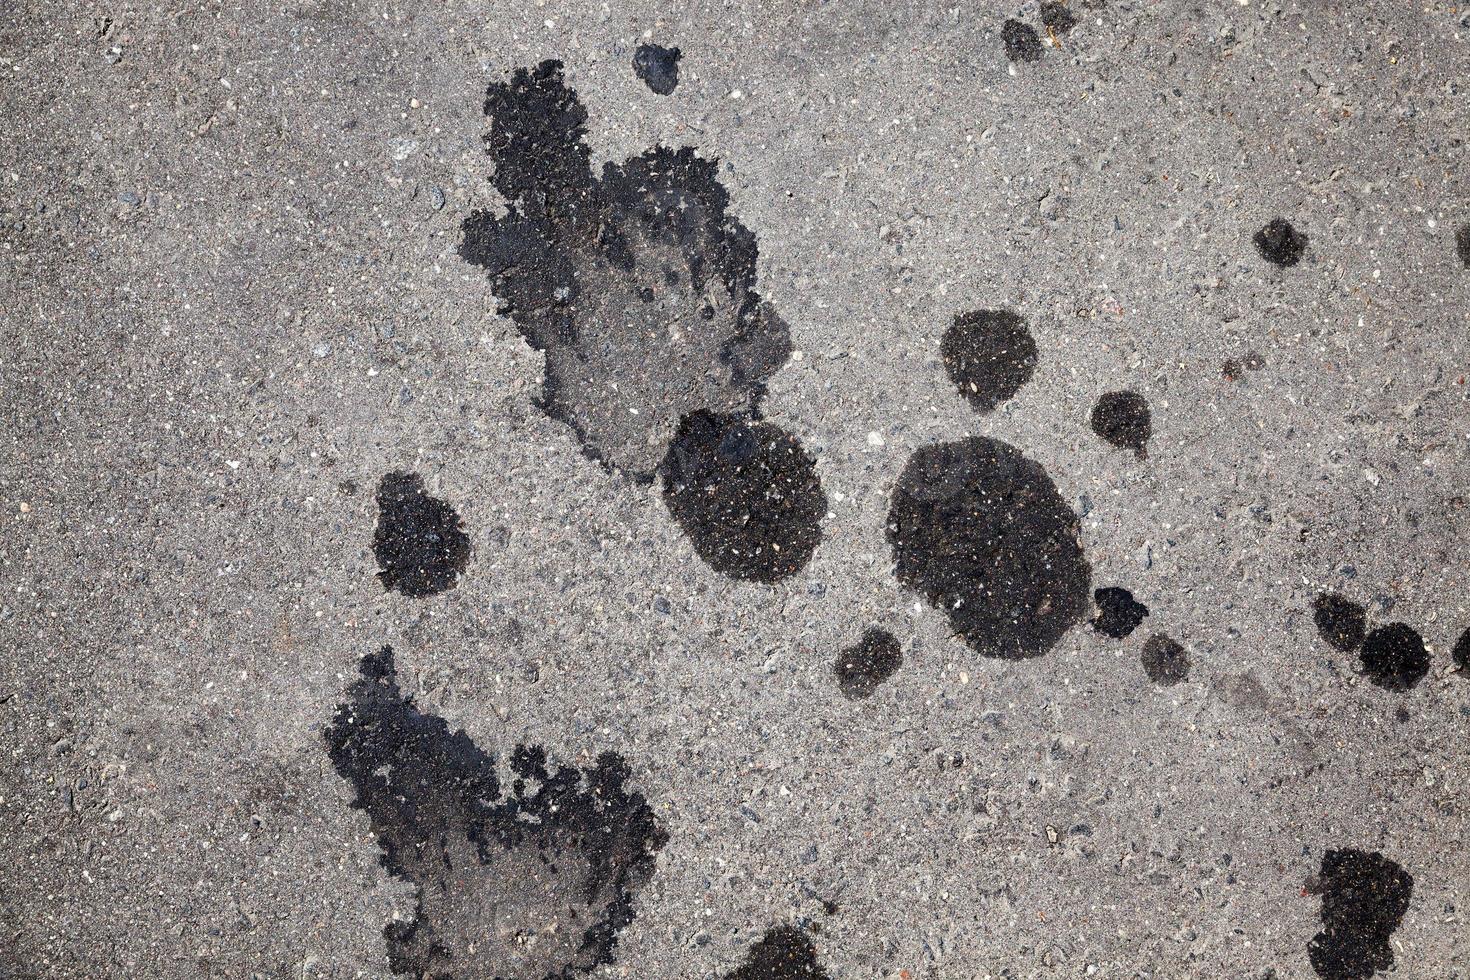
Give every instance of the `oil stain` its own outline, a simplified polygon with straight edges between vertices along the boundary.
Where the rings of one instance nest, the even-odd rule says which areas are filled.
[[[792,926],[784,925],[771,928],[748,952],[745,962],[733,972],[726,975],[725,980],[830,980],[829,975],[819,963],[814,946],[802,931]]]
[[[843,650],[833,667],[840,689],[848,699],[866,699],[903,664],[901,645],[889,631],[875,627],[866,630],[858,644]]]
[[[1068,8],[1065,3],[1058,0],[1045,0],[1041,6],[1041,17],[1044,27],[1056,35],[1062,35],[1071,31],[1078,22],[1077,18]]]
[[[1456,235],[1456,251],[1461,263],[1470,270],[1470,224],[1466,224],[1459,229]]]
[[[1037,347],[1024,318],[1010,310],[981,310],[958,315],[944,336],[941,345],[942,358],[948,375],[963,396],[978,412],[988,412],[1015,395],[1032,376],[1038,359]]]
[[[382,477],[376,494],[379,516],[373,539],[373,550],[380,569],[378,575],[385,588],[415,598],[422,598],[452,588],[467,564],[470,554],[470,543],[457,513],[448,503],[426,493],[422,479],[416,474],[396,472]]]
[[[1188,679],[1192,665],[1186,649],[1174,639],[1163,634],[1155,634],[1146,641],[1141,654],[1141,662],[1150,681],[1159,686],[1173,686]]]
[[[1452,661],[1459,669],[1464,677],[1470,680],[1470,628],[1467,628],[1461,635],[1452,650]]]
[[[1345,652],[1357,650],[1363,643],[1367,627],[1366,609],[1361,605],[1337,593],[1323,592],[1314,600],[1314,620],[1319,633],[1323,640],[1336,649]]]
[[[1308,946],[1309,959],[1317,975],[1325,980],[1367,980],[1377,972],[1391,968],[1395,958],[1390,939],[1408,909],[1413,889],[1413,879],[1401,866],[1377,852],[1369,853],[1350,848],[1328,850],[1323,856],[1319,877],[1308,889],[1321,894],[1323,930],[1316,934]]]
[[[1007,57],[1012,62],[1036,62],[1041,60],[1043,53],[1042,45],[1037,31],[1029,25],[1012,17],[1004,22],[1001,33]]]
[[[1289,221],[1278,217],[1271,221],[1254,235],[1253,241],[1260,255],[1268,261],[1283,268],[1294,266],[1299,262],[1308,245],[1307,235],[1298,231]]]
[[[647,86],[653,92],[660,95],[670,95],[678,84],[678,63],[681,57],[680,48],[667,48],[653,44],[641,44],[635,51],[632,64],[635,73]]]
[[[1147,606],[1137,601],[1129,590],[1119,587],[1105,587],[1094,591],[1094,601],[1100,613],[1091,621],[1095,631],[1116,639],[1123,639],[1129,636],[1149,614]]]
[[[1403,623],[1397,622],[1373,630],[1363,641],[1360,652],[1362,667],[1369,680],[1375,685],[1389,690],[1404,691],[1411,689],[1428,673],[1430,658],[1420,633]]]
[[[1142,460],[1147,454],[1147,444],[1152,435],[1151,414],[1147,400],[1134,391],[1113,391],[1100,396],[1091,413],[1090,424],[1094,432],[1105,441],[1117,448],[1131,450]]]

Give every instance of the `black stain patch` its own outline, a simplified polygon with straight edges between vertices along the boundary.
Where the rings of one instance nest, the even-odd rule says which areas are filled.
[[[1043,47],[1038,33],[1032,26],[1013,18],[1005,21],[1001,33],[1007,57],[1012,62],[1036,62],[1042,59]]]
[[[726,980],[830,980],[829,975],[818,962],[815,947],[803,932],[793,926],[780,926],[769,929],[761,940],[751,947],[743,965],[726,976]]]
[[[1038,359],[1037,347],[1024,318],[1010,310],[981,310],[958,315],[940,342],[942,357],[948,375],[963,396],[977,411],[988,412],[1015,395],[1032,376]]]
[[[1152,434],[1150,409],[1147,400],[1133,391],[1116,391],[1103,394],[1093,408],[1090,419],[1091,428],[1100,437],[1113,446],[1134,451],[1140,459],[1145,458],[1147,453],[1147,444]]]
[[[903,664],[901,645],[889,631],[874,627],[866,630],[859,643],[842,651],[833,667],[842,693],[850,699],[863,699],[869,696]]]
[[[664,501],[702,559],[720,573],[739,579],[773,584],[805,567],[821,539],[821,521],[828,510],[813,459],[794,436],[769,423],[748,423],[739,417],[698,411],[682,419],[662,467]]]
[[[678,63],[681,57],[680,48],[667,48],[653,44],[642,44],[636,49],[632,63],[635,74],[655,93],[661,95],[670,95],[678,84]]]
[[[729,196],[717,179],[717,161],[698,158],[692,148],[655,148],[592,176],[584,135],[588,115],[574,92],[564,85],[561,62],[547,61],[488,87],[485,108],[491,124],[486,149],[495,166],[492,182],[509,204],[505,216],[478,210],[464,221],[460,253],[467,262],[485,268],[501,307],[531,345],[545,354],[546,370],[540,408],[571,427],[588,455],[638,481],[651,483],[681,417],[701,409],[717,413],[756,414],[768,378],[788,359],[790,329],[756,290],[756,237],[727,211]]]
[[[1092,620],[1093,627],[1098,632],[1116,639],[1126,638],[1138,627],[1149,614],[1147,606],[1137,601],[1129,590],[1119,587],[1106,587],[1094,591],[1094,601],[1099,610],[1099,615]]]
[[[1041,17],[1043,25],[1055,35],[1062,35],[1071,31],[1078,22],[1077,18],[1068,8],[1065,3],[1058,0],[1045,0],[1041,6]]]
[[[1001,441],[975,437],[920,449],[910,458],[898,480],[888,518],[887,537],[894,552],[897,577],[945,614],[956,633],[981,655],[1010,659],[1043,656],[1087,612],[1091,571],[1079,542],[1079,522],[1042,466]]]
[[[422,713],[399,690],[391,647],[363,659],[360,673],[324,734],[333,767],[355,790],[353,805],[367,813],[387,871],[417,887],[418,908],[412,922],[390,922],[384,932],[393,973],[462,980],[564,980],[613,961],[618,932],[634,918],[633,895],[655,872],[655,853],[666,840],[643,796],[625,790],[628,767],[616,754],[605,753],[585,772],[572,767],[548,768],[543,748],[517,746],[509,762],[514,782],[505,793],[492,756],[481,751],[463,731],[451,733],[444,719]]]
[[[1265,366],[1265,358],[1257,352],[1251,350],[1241,359],[1229,358],[1222,362],[1221,371],[1222,376],[1225,380],[1232,381],[1240,380],[1246,372],[1259,370]]]
[[[386,475],[380,482],[376,497],[379,515],[373,541],[373,549],[380,568],[378,575],[385,588],[417,599],[452,588],[467,564],[470,553],[470,543],[457,513],[449,504],[426,493],[422,479],[416,474],[398,472]]]
[[[1175,640],[1163,634],[1155,634],[1146,641],[1141,656],[1141,662],[1150,681],[1161,686],[1172,686],[1187,680],[1191,669],[1191,661],[1185,648]]]
[[[1360,654],[1363,669],[1371,682],[1386,689],[1400,691],[1411,689],[1428,673],[1430,658],[1422,638],[1418,632],[1403,623],[1393,623],[1370,632],[1362,643]]]
[[[1452,650],[1452,661],[1467,679],[1470,679],[1470,628],[1467,628],[1461,635]]]
[[[1309,960],[1317,975],[1325,980],[1367,980],[1380,970],[1389,970],[1395,959],[1390,939],[1408,909],[1413,889],[1413,879],[1401,866],[1377,852],[1369,853],[1354,849],[1332,849],[1324,854],[1318,879],[1309,889],[1322,895],[1321,919],[1324,927],[1308,944]]]
[[[1459,229],[1456,235],[1456,251],[1461,263],[1470,270],[1470,224],[1466,224]]]
[[[1299,262],[1308,245],[1307,235],[1296,230],[1291,223],[1282,218],[1275,218],[1254,235],[1253,241],[1260,255],[1268,261],[1281,267],[1291,267]]]
[[[1323,592],[1314,600],[1314,620],[1319,633],[1323,640],[1336,649],[1345,652],[1357,650],[1363,643],[1367,628],[1366,610],[1362,605],[1336,593]]]

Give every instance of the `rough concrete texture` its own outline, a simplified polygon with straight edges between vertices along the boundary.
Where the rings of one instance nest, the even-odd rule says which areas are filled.
[[[983,2],[532,2],[79,4],[26,0],[0,6],[0,734],[0,976],[389,978],[395,969],[461,977],[806,978],[1470,976],[1467,744],[1470,599],[1469,231],[1470,20],[1455,4],[1376,0],[1073,0],[1064,7]],[[653,232],[599,238],[612,219],[566,219],[554,241],[596,351],[526,341],[494,276],[462,256],[467,218],[557,207],[533,188],[512,202],[494,184],[486,90],[553,59],[585,112],[586,187],[655,147],[691,147],[729,199],[720,236],[753,236],[754,272],[715,295],[719,335],[704,335],[688,278],[662,298],[654,261],[714,261]],[[1066,595],[1126,588],[1149,618],[1121,640],[1091,626],[1100,609],[1012,609],[1070,626],[1034,657],[991,658],[897,575],[888,532],[898,478],[918,450],[976,437],[1001,443],[1043,471],[1073,519],[1091,580]],[[729,432],[777,430],[812,458],[827,508],[814,551],[764,579],[729,578],[671,513],[664,479],[631,479],[587,452],[570,417],[646,478],[684,411],[743,412]],[[948,377],[941,342],[959,316],[1013,310],[1037,348],[1026,381],[985,414]],[[752,372],[760,389],[725,398],[740,366],[718,353],[757,307],[789,331],[790,356]],[[875,627],[893,635],[902,663],[864,698],[846,697],[833,663]],[[1136,392],[1150,412],[1146,453],[1113,447],[1091,428],[1105,392]],[[989,567],[945,558],[943,522],[918,560],[938,595],[987,594]],[[434,518],[397,529],[377,501],[389,474],[417,475],[405,498]],[[679,50],[676,88],[659,95],[634,68],[641,44]],[[669,322],[713,371],[685,376],[656,360]],[[640,371],[688,403],[657,403],[656,425],[603,415],[651,399]],[[707,451],[714,493],[753,445],[721,437]],[[638,216],[637,187],[622,185],[629,229],[677,219],[679,192]],[[984,486],[970,497],[1001,527],[1027,503]],[[697,507],[734,527],[782,499]],[[548,353],[576,396],[546,411]],[[1046,570],[999,545],[999,581]],[[331,733],[370,745],[381,767],[332,752]],[[384,517],[396,565],[382,577],[373,542]]]

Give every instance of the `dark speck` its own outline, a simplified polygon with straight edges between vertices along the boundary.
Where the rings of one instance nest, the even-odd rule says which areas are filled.
[[[1386,689],[1400,691],[1411,689],[1425,676],[1429,668],[1429,654],[1419,633],[1403,623],[1393,623],[1373,631],[1364,640],[1360,654],[1363,668],[1371,682]]]
[[[1034,28],[1016,19],[1007,19],[1002,28],[1002,36],[1007,56],[1011,62],[1035,62],[1041,60],[1043,49],[1039,36]]]
[[[1091,414],[1091,427],[1098,436],[1116,447],[1134,451],[1140,459],[1145,457],[1147,444],[1151,436],[1151,413],[1147,402],[1141,395],[1131,391],[1116,391],[1106,393],[1100,397]]]
[[[646,83],[650,90],[659,95],[670,95],[678,84],[678,63],[682,55],[678,48],[667,48],[652,44],[643,44],[638,47],[633,58],[633,68],[636,75]]]
[[[1346,652],[1354,651],[1362,644],[1366,631],[1366,614],[1363,606],[1338,594],[1323,592],[1314,601],[1314,616],[1317,628],[1323,639],[1334,648]]]
[[[1298,263],[1308,244],[1307,235],[1297,231],[1286,219],[1276,218],[1254,235],[1254,242],[1263,259],[1282,267],[1290,267]]]
[[[1130,635],[1149,614],[1148,608],[1136,600],[1129,590],[1118,587],[1106,587],[1094,591],[1094,599],[1100,614],[1091,621],[1095,630],[1116,639],[1123,639]]]

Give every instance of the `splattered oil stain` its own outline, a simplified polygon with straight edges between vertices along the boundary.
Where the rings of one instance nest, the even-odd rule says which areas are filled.
[[[1123,639],[1129,636],[1149,614],[1147,606],[1137,601],[1129,590],[1118,587],[1105,587],[1094,591],[1094,600],[1100,614],[1091,621],[1095,631],[1116,639]]]
[[[1044,27],[1054,34],[1059,36],[1070,32],[1078,22],[1077,18],[1068,8],[1065,3],[1058,0],[1045,0],[1041,6],[1041,18]]]
[[[738,579],[772,583],[794,574],[807,564],[821,539],[821,522],[828,508],[813,461],[795,437],[768,423],[748,423],[738,417],[697,411],[682,419],[662,468],[665,502],[703,560],[720,573]]]
[[[791,925],[770,928],[760,941],[751,947],[743,964],[736,970],[726,976],[725,980],[829,980],[829,975],[818,962],[815,947],[803,932]]]
[[[1036,62],[1042,59],[1043,48],[1037,31],[1029,25],[1019,20],[1013,18],[1005,21],[1001,33],[1007,57],[1012,62]]]
[[[681,417],[701,409],[723,414],[755,414],[767,379],[786,361],[790,351],[789,328],[755,289],[757,252],[755,236],[727,211],[728,194],[716,177],[718,162],[697,157],[693,150],[658,147],[592,175],[584,137],[588,115],[574,92],[564,85],[561,62],[547,61],[488,87],[485,106],[491,129],[485,145],[496,169],[491,180],[509,205],[504,216],[478,210],[463,222],[463,259],[486,270],[501,306],[530,344],[545,353],[546,373],[540,406],[548,415],[571,426],[586,454],[640,482],[651,482]]]
[[[945,614],[956,633],[981,655],[1010,659],[1043,656],[1087,612],[1091,571],[1078,540],[1079,522],[1042,466],[1007,444],[981,436],[919,449],[905,466],[894,492],[886,533],[894,554],[898,578]]]
[[[1403,691],[1413,688],[1427,673],[1430,665],[1429,654],[1419,633],[1405,624],[1397,622],[1374,630],[1363,640],[1360,653],[1363,670],[1371,682],[1388,690]]]
[[[1260,255],[1269,262],[1284,268],[1296,265],[1300,260],[1308,244],[1307,236],[1295,229],[1291,223],[1279,217],[1270,222],[1254,235],[1253,241]]]
[[[863,699],[868,697],[902,665],[903,657],[900,645],[896,638],[886,630],[874,627],[865,631],[859,643],[841,651],[833,668],[842,692],[848,699]]]
[[[641,44],[635,51],[632,64],[635,73],[655,94],[670,95],[678,84],[678,63],[681,57],[680,48],[667,48],[653,44]]]
[[[1456,235],[1456,252],[1461,262],[1465,268],[1470,269],[1470,224],[1466,224],[1459,229]]]
[[[380,482],[376,497],[379,510],[379,519],[374,533],[373,548],[379,567],[378,577],[386,588],[414,598],[421,598],[452,588],[468,562],[470,543],[458,515],[449,504],[426,493],[422,479],[416,474],[398,472],[386,475]]]
[[[1185,648],[1176,641],[1164,634],[1156,634],[1147,639],[1141,654],[1141,662],[1150,681],[1160,686],[1172,686],[1187,680],[1191,669],[1191,661]]]
[[[1467,628],[1461,635],[1452,650],[1451,658],[1453,662],[1467,679],[1470,679],[1470,628]]]
[[[463,731],[451,733],[444,719],[420,712],[398,686],[391,647],[363,659],[360,673],[324,734],[333,768],[355,789],[353,805],[367,814],[387,871],[417,887],[417,909],[412,922],[392,922],[383,930],[393,973],[456,980],[564,980],[613,961],[618,932],[634,918],[632,898],[654,873],[655,853],[666,840],[643,796],[624,789],[629,770],[617,755],[604,753],[587,772],[572,767],[548,768],[544,749],[517,746],[509,762],[515,780],[505,793],[493,757],[481,751]]]
[[[1357,650],[1362,644],[1366,633],[1367,623],[1366,611],[1363,606],[1339,594],[1326,592],[1318,595],[1314,603],[1314,620],[1319,633],[1323,640],[1336,649],[1345,652]]]
[[[1116,391],[1103,394],[1098,400],[1092,411],[1090,419],[1091,428],[1101,438],[1117,448],[1131,450],[1141,459],[1146,457],[1147,445],[1152,433],[1150,408],[1145,398],[1133,391]]]
[[[1321,918],[1324,928],[1314,936],[1308,947],[1309,960],[1317,975],[1327,980],[1366,980],[1379,971],[1389,969],[1395,961],[1390,939],[1409,907],[1414,880],[1400,865],[1377,852],[1367,853],[1352,848],[1328,850],[1323,856],[1319,877],[1308,889],[1322,895]]]
[[[1015,395],[1032,376],[1038,359],[1037,347],[1023,318],[1011,310],[981,310],[958,315],[944,336],[941,345],[942,358],[948,375],[961,394],[977,411],[988,412]]]

